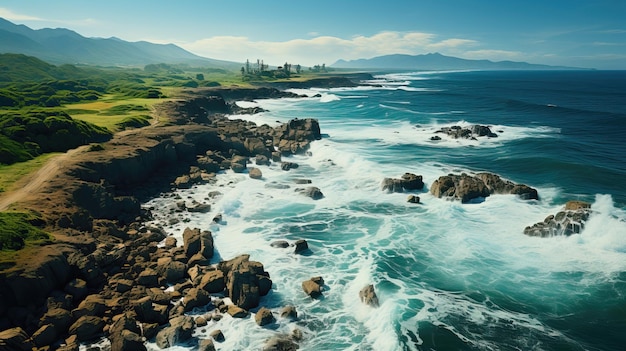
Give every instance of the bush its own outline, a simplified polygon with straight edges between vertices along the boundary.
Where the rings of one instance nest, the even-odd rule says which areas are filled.
[[[0,250],[18,250],[23,248],[27,242],[31,242],[51,239],[49,234],[34,225],[41,222],[41,218],[31,213],[15,212],[0,212]]]

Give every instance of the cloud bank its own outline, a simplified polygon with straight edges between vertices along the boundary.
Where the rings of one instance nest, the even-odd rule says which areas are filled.
[[[246,37],[230,36],[218,36],[187,43],[176,43],[185,49],[202,56],[238,62],[243,62],[247,59],[254,61],[261,59],[273,65],[279,65],[285,62],[301,64],[307,66],[324,63],[329,65],[340,59],[350,59],[368,58],[390,54],[408,54],[412,55],[436,52],[452,55],[459,55],[469,48],[480,45],[477,41],[468,39],[454,38],[438,39],[435,34],[416,32],[398,32],[386,31],[370,36],[357,36],[347,39],[331,36],[318,36],[307,39],[295,39],[287,41],[253,41]]]

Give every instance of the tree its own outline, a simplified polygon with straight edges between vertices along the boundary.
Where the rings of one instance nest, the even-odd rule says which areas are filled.
[[[196,80],[203,81],[204,79],[204,75],[202,73],[198,73],[196,76]]]
[[[241,70],[242,77],[244,74],[245,76],[245,69],[242,65]]]
[[[299,64],[297,64],[295,68],[296,69],[296,73],[299,74],[300,74],[301,70],[301,65]]]

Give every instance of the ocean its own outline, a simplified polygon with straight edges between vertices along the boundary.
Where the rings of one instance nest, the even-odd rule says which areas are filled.
[[[245,319],[222,318],[194,331],[195,337],[206,338],[214,329],[221,329],[226,340],[215,343],[218,350],[261,350],[267,338],[299,329],[304,333],[299,350],[624,350],[626,341],[626,71],[463,71],[455,72],[421,72],[381,74],[355,88],[292,90],[309,98],[265,100],[240,105],[262,107],[268,112],[249,116],[233,116],[272,126],[296,118],[318,118],[324,138],[312,143],[309,154],[283,158],[299,164],[299,168],[284,172],[278,163],[260,167],[264,178],[257,180],[230,172],[218,175],[217,182],[177,191],[184,201],[207,201],[209,192],[218,191],[222,194],[212,200],[212,213],[185,213],[182,222],[165,227],[181,241],[185,226],[211,230],[215,238],[216,262],[248,252],[252,260],[261,261],[273,280],[272,291],[260,301],[277,315],[277,322],[267,327],[257,327],[253,315]],[[434,197],[427,190],[440,175],[489,171],[514,182],[537,188],[540,200],[524,201],[512,195],[492,195],[481,201],[466,204]],[[559,211],[569,199],[591,202],[593,211],[581,234],[543,238],[524,236],[523,229]],[[407,172],[424,176],[425,190],[403,193],[386,193],[380,188],[383,178],[398,178]],[[445,126],[468,127],[475,124],[486,125],[499,136],[494,138],[453,139],[434,132]],[[167,222],[176,200],[165,196],[148,201],[158,223]],[[311,299],[302,291],[301,282],[318,275],[326,281],[322,299]],[[314,200],[296,192],[298,179],[307,179],[324,193],[324,199]],[[311,251],[305,255],[293,254],[293,248],[274,248],[269,244],[280,239],[291,243],[305,238]],[[359,291],[368,284],[373,284],[381,305],[375,309],[360,302]],[[299,314],[297,322],[278,317],[281,307],[294,304]],[[409,193],[421,197],[421,204],[407,203]],[[210,222],[216,213],[224,215],[222,224]],[[178,345],[169,350],[192,350],[191,345]],[[442,140],[431,140],[432,135],[440,135]]]

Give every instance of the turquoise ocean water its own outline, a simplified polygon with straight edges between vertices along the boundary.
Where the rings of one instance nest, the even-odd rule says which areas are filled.
[[[626,341],[626,72],[588,71],[543,71],[539,72],[425,72],[382,74],[358,88],[295,90],[311,98],[257,101],[268,112],[243,118],[272,125],[294,118],[318,118],[324,138],[313,143],[309,155],[285,158],[300,165],[299,169],[283,172],[278,164],[262,166],[263,180],[252,180],[245,174],[219,174],[217,183],[179,191],[183,199],[204,202],[209,191],[221,191],[210,214],[185,214],[185,221],[165,228],[179,237],[186,226],[210,229],[216,239],[217,261],[245,253],[264,264],[273,279],[273,289],[261,302],[277,314],[282,306],[295,304],[300,318],[296,322],[279,319],[269,329],[256,326],[253,317],[238,321],[227,316],[195,331],[196,336],[205,337],[214,329],[222,329],[227,340],[215,346],[220,350],[260,350],[266,338],[298,328],[305,332],[300,350],[624,350]],[[435,198],[427,192],[433,181],[447,173],[488,171],[538,189],[540,201],[523,201],[510,195],[494,195],[479,203],[467,204]],[[558,211],[569,200],[591,201],[593,212],[582,234],[568,237],[536,238],[523,235],[523,229]],[[425,185],[419,206],[405,202],[408,194],[388,194],[379,187],[384,177],[399,177],[406,172],[423,175]],[[475,140],[429,139],[442,126],[486,124],[500,136]],[[320,274],[327,284],[323,299],[311,300],[302,291],[300,282]],[[295,179],[310,179],[326,196],[317,202],[296,193]],[[270,247],[272,241],[306,239],[312,252],[308,255],[294,255],[291,250]],[[362,305],[357,292],[367,284],[373,284],[381,301],[379,309]],[[162,197],[149,202],[158,221],[166,220],[174,199]],[[211,224],[214,213],[223,213],[224,224]],[[193,349],[182,344],[171,350]]]

